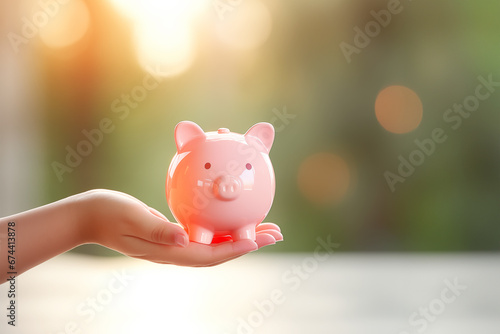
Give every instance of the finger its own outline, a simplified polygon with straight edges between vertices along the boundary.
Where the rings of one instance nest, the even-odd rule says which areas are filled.
[[[148,207],[149,211],[156,216],[166,221],[169,221],[167,217],[157,210],[151,207]]]
[[[257,232],[257,234],[263,234],[261,233],[272,235],[276,241],[281,241],[283,240],[283,236],[282,233],[273,229],[271,230],[262,230]]]
[[[276,239],[270,234],[264,233],[260,233],[256,235],[256,242],[259,248],[259,249],[266,246],[271,245],[276,243]]]
[[[112,195],[116,195],[121,196],[139,204],[147,209],[149,209],[149,206],[145,204],[145,203],[131,195],[123,192],[111,190],[104,190],[110,193]]]
[[[273,223],[260,223],[256,228],[256,230],[257,232],[263,230],[275,230],[280,232],[281,230],[279,226]]]
[[[186,247],[189,243],[188,235],[182,227],[174,223],[166,221],[162,218],[160,218],[152,213],[149,209],[143,210],[137,210],[134,217],[130,217],[135,223],[133,236],[140,238],[153,243],[179,246]]]
[[[167,217],[157,210],[149,206],[140,200],[129,194],[122,192],[111,190],[104,190],[112,194],[118,195],[126,198],[131,200],[144,207],[153,214],[158,217],[164,220],[169,221]]]

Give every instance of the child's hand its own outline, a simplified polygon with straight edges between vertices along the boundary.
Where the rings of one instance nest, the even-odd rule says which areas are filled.
[[[84,243],[97,243],[120,252],[126,255],[159,263],[167,263],[186,266],[209,266],[219,264],[240,256],[264,246],[272,244],[284,239],[278,226],[271,223],[265,223],[258,226],[256,242],[249,240],[231,241],[225,238],[217,238],[210,246],[188,241],[188,236],[186,232],[180,225],[169,222],[164,215],[135,198],[127,194],[109,190],[92,190],[72,197],[74,206],[82,213],[79,222]]]
[[[181,226],[170,222],[160,213],[130,195],[110,190],[92,190],[84,193],[72,196],[43,206],[6,217],[0,218],[0,231],[11,231],[20,237],[16,239],[16,271],[18,275],[51,258],[82,244],[89,243],[97,243],[133,257],[160,263],[168,263],[187,266],[209,266],[219,264],[283,239],[278,226],[268,223],[258,225],[256,242],[249,240],[232,241],[225,238],[218,238],[209,246],[188,241],[188,235]],[[8,233],[0,233],[0,258],[7,258],[8,250],[7,243]],[[0,262],[0,284],[8,279],[7,261]]]

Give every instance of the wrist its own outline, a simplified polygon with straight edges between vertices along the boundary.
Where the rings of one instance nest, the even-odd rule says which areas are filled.
[[[87,191],[67,198],[67,209],[72,217],[73,219],[72,223],[74,227],[76,246],[96,242],[96,234],[94,226],[96,219],[94,212],[95,206],[92,204],[93,200],[92,191]]]

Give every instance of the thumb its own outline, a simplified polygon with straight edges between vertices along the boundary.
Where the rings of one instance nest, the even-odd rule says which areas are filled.
[[[182,227],[175,223],[169,222],[166,217],[153,208],[149,208],[150,215],[148,215],[148,219],[143,220],[141,226],[142,224],[141,233],[137,236],[143,239],[155,243],[186,247],[189,243],[189,238],[187,233]]]

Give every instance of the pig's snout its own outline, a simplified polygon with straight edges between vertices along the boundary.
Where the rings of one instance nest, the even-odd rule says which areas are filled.
[[[218,199],[227,201],[236,199],[239,195],[241,191],[242,187],[241,180],[237,177],[229,175],[224,175],[217,178],[214,182],[213,186],[213,190],[215,195]]]

